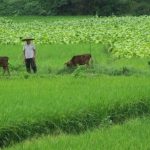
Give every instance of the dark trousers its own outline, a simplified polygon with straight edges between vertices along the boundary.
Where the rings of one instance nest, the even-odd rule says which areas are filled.
[[[37,71],[37,66],[36,68],[35,60],[32,58],[28,58],[30,59],[25,59],[26,69],[28,73],[31,73],[31,68],[35,74]]]

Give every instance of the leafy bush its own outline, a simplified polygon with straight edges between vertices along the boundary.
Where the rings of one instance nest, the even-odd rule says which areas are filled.
[[[109,16],[114,14],[117,15],[133,14],[142,15],[140,14],[148,15],[150,11],[149,12],[150,6],[150,2],[147,0],[142,1],[136,0],[92,0],[94,1],[88,0],[38,0],[4,0],[6,1],[2,0],[0,2],[1,3],[0,10],[0,15],[93,15],[97,14],[101,16]],[[135,4],[138,4],[138,7],[135,9]]]

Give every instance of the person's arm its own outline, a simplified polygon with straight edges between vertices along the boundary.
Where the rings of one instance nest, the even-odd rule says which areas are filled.
[[[26,58],[25,57],[25,47],[23,47],[23,56],[24,62]]]
[[[36,51],[37,50],[33,49],[34,53],[34,59],[36,56]]]
[[[24,59],[25,57],[25,50],[24,48],[23,53]]]
[[[26,58],[25,55],[25,46],[23,46],[23,57],[24,63]]]

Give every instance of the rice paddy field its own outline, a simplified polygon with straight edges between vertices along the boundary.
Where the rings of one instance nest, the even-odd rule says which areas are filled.
[[[139,17],[107,17],[102,18],[88,17],[0,17],[0,56],[8,56],[11,76],[6,75],[2,76],[2,67],[0,70],[0,149],[9,150],[46,150],[50,149],[63,150],[97,150],[101,149],[108,150],[146,150],[150,149],[149,139],[150,139],[149,117],[150,111],[150,68],[149,64],[150,44],[148,30],[150,26],[149,16],[143,16]],[[38,70],[37,74],[30,74],[26,73],[23,57],[23,44],[19,38],[29,35],[35,37],[34,43],[36,47],[37,55],[36,61]],[[72,58],[72,56],[87,53],[91,53],[93,62],[89,67],[85,66],[79,66],[75,68],[68,68],[63,64]]]
[[[90,150],[107,149],[118,150],[122,149],[126,150],[139,149],[137,150],[149,149],[149,134],[150,136],[149,127],[146,125],[150,123],[148,118],[144,118],[142,119],[136,119],[133,121],[126,122],[125,124],[121,125],[116,125],[110,128],[97,129],[93,131],[89,131],[84,134],[78,136],[74,135],[66,135],[64,134],[60,136],[56,137],[52,137],[48,136],[49,137],[43,137],[39,139],[34,139],[30,141],[29,140],[24,143],[22,143],[19,145],[15,146],[12,148],[8,148],[8,150],[18,150],[22,149],[24,150],[28,150],[32,149],[37,150],[43,149],[47,150],[52,149],[58,149],[56,150],[65,149],[69,150],[71,149],[75,150],[77,149],[81,150],[86,149]]]

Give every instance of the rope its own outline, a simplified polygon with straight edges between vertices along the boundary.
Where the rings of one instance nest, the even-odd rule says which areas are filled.
[[[90,46],[90,53],[92,56],[92,39],[90,38],[92,38],[91,34],[92,36],[91,31],[89,36]],[[92,29],[92,20],[90,26]]]

